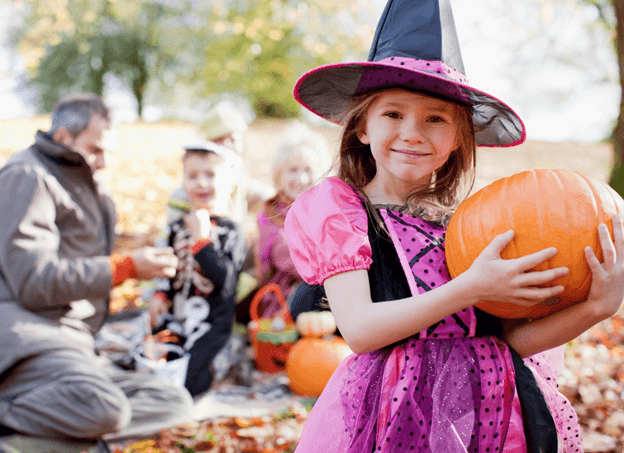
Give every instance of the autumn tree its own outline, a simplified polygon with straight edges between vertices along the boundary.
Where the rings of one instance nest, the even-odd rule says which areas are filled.
[[[26,22],[20,37],[19,47],[31,72],[31,83],[39,88],[41,93],[41,108],[48,112],[60,97],[75,91],[87,91],[102,95],[104,88],[104,77],[109,73],[115,74],[125,81],[135,96],[140,115],[143,109],[145,88],[154,67],[148,61],[157,53],[159,48],[154,38],[154,27],[165,8],[156,3],[142,0],[126,2],[117,2],[113,0],[80,0],[68,2],[50,2],[43,0],[24,2],[15,0],[14,4],[21,5],[26,14]],[[159,54],[154,60],[161,62],[171,60]]]
[[[308,69],[324,63],[363,58],[372,36],[378,13],[370,1],[326,0],[217,0],[209,2],[157,2],[146,0],[79,0],[52,2],[45,0],[12,0],[27,11],[27,21],[18,43],[31,71],[33,83],[41,87],[43,109],[48,110],[56,99],[71,91],[92,91],[102,95],[105,74],[115,73],[131,87],[141,111],[148,86],[158,87],[153,92],[164,104],[180,86],[190,87],[198,96],[209,98],[228,93],[247,98],[259,116],[288,117],[297,116],[301,110],[292,97],[292,89],[297,77]]]
[[[614,150],[614,162],[609,182],[610,186],[614,188],[620,195],[624,196],[624,172],[621,171],[624,160],[624,96],[621,96],[620,103],[620,110],[618,118],[612,134],[611,140]],[[624,88],[624,0],[612,0],[616,19],[615,32],[615,46],[619,69],[619,76],[620,86]]]

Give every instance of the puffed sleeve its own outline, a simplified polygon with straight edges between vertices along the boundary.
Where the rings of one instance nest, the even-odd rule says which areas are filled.
[[[323,284],[326,278],[347,271],[369,269],[372,262],[370,244],[368,234],[368,224],[366,212],[359,197],[351,187],[338,178],[332,176],[299,197],[290,208],[286,217],[285,226],[286,236],[291,258],[299,274],[309,284]]]

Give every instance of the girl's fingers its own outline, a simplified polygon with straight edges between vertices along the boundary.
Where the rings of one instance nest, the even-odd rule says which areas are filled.
[[[593,275],[595,275],[602,271],[602,267],[593,250],[589,245],[584,249],[586,260]]]
[[[620,217],[617,213],[612,220],[614,243],[616,251],[616,261],[620,263],[620,265],[624,265],[624,226]]]
[[[566,267],[561,267],[557,268],[542,271],[529,272],[518,275],[516,279],[517,284],[524,287],[544,284],[556,279],[564,276],[569,273],[569,269]]]
[[[513,230],[509,230],[506,232],[498,235],[494,237],[494,238],[490,243],[485,249],[499,257],[504,248],[510,243],[513,238],[515,234]]]
[[[560,285],[556,286],[543,288],[523,288],[516,293],[517,298],[514,303],[525,306],[532,306],[549,298],[554,297],[564,291],[564,287]]]
[[[616,259],[616,254],[615,247],[612,240],[607,227],[604,223],[599,225],[598,230],[599,237],[603,255],[603,257],[606,268],[610,268],[615,265]]]
[[[532,254],[521,257],[514,260],[521,270],[525,271],[533,268],[545,261],[549,259],[554,257],[557,253],[557,249],[553,247],[541,250]]]

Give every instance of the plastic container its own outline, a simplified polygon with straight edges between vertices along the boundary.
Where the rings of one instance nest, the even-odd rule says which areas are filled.
[[[178,385],[184,387],[186,378],[190,354],[181,347],[173,344],[153,342],[147,342],[138,346],[134,353],[134,364],[135,370],[155,376],[168,379]]]

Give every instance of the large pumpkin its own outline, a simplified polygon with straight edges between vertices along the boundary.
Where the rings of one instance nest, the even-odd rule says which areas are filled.
[[[616,213],[624,213],[624,200],[609,186],[578,172],[556,169],[542,169],[523,172],[497,180],[468,198],[460,205],[449,223],[446,235],[446,257],[450,275],[454,278],[468,269],[481,252],[495,236],[513,228],[515,234],[513,240],[503,251],[501,255],[504,259],[516,258],[533,253],[548,247],[556,247],[558,251],[556,256],[534,269],[539,270],[564,266],[569,267],[570,273],[544,286],[564,285],[564,292],[555,297],[544,301],[532,307],[523,307],[515,304],[486,301],[480,302],[476,306],[485,311],[502,318],[536,318],[545,316],[587,298],[591,282],[591,272],[585,258],[584,249],[589,244],[602,262],[602,253],[596,227],[601,223],[606,223],[612,233],[611,218]]]
[[[301,328],[300,332],[303,337],[294,344],[289,353],[286,363],[286,370],[290,383],[291,390],[298,395],[313,396],[319,396],[335,370],[346,357],[353,353],[342,338],[335,336],[327,338],[320,338],[319,331],[326,335],[334,332],[336,328],[331,312],[310,312],[300,314],[297,318],[297,326]],[[327,317],[331,315],[331,322],[328,321]]]

